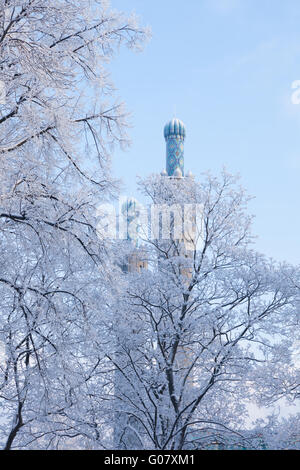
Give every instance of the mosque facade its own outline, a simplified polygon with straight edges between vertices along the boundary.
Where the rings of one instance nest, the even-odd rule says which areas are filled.
[[[175,117],[164,126],[164,136],[166,143],[166,164],[165,169],[160,173],[161,177],[165,177],[177,180],[184,180],[193,176],[189,171],[185,177],[184,162],[184,144],[186,136],[186,129],[184,123]],[[140,247],[140,243],[138,237],[133,237],[127,229],[127,240],[131,242],[133,249],[126,262],[122,268],[124,272],[140,272],[144,269],[148,268],[145,249]],[[136,224],[136,220],[139,216],[139,203],[133,198],[128,198],[126,202],[122,205],[122,215],[127,221],[127,225],[129,228],[131,224]],[[192,250],[185,248],[184,256],[188,257],[192,255]],[[187,247],[190,241],[184,239],[184,234],[182,242]],[[190,277],[188,273],[185,274]]]

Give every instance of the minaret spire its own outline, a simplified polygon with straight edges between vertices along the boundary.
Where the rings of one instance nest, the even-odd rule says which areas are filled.
[[[168,123],[166,125],[164,129],[164,135],[166,142],[166,167],[167,175],[177,177],[184,176],[184,142],[186,135],[185,125],[179,119],[175,118]]]

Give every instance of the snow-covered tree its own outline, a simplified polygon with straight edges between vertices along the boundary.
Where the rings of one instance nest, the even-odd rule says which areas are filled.
[[[112,10],[105,0],[0,0],[0,80],[6,96],[0,105],[0,414],[0,439],[4,448],[55,448],[70,445],[83,447],[104,445],[109,432],[102,429],[106,390],[101,373],[107,366],[104,352],[105,338],[102,322],[110,301],[112,268],[107,243],[97,237],[96,207],[116,191],[116,183],[110,175],[110,152],[114,144],[126,144],[126,116],[123,105],[116,100],[107,65],[122,43],[133,49],[139,48],[147,37],[147,31],[139,26],[136,19]]]
[[[147,30],[140,28],[135,18],[113,11],[106,0],[0,0],[0,74],[1,92],[0,115],[0,441],[4,449],[112,448],[115,443],[119,448],[190,449],[234,446],[258,448],[262,442],[277,448],[298,445],[298,417],[283,423],[281,428],[273,421],[257,427],[252,433],[244,432],[245,400],[248,396],[266,404],[285,396],[295,399],[299,393],[299,374],[293,353],[296,340],[297,310],[299,303],[299,271],[291,266],[273,262],[251,249],[250,219],[246,212],[247,196],[232,177],[224,172],[220,180],[210,176],[201,180],[152,176],[141,182],[141,190],[163,211],[172,208],[171,226],[165,230],[173,235],[164,239],[144,232],[144,247],[138,254],[147,258],[148,270],[123,273],[121,269],[130,257],[131,243],[111,242],[100,237],[101,215],[97,208],[115,194],[117,186],[110,173],[110,154],[114,144],[126,145],[126,115],[123,105],[116,100],[106,65],[122,43],[133,49],[139,48],[147,37]],[[174,235],[182,219],[181,208],[187,204],[191,209],[191,232],[182,237]]]
[[[284,362],[289,365],[286,318],[295,318],[298,292],[296,284],[300,272],[295,268],[270,261],[252,249],[250,229],[251,221],[246,212],[248,198],[233,177],[224,172],[219,180],[209,175],[198,182],[193,177],[173,178],[162,176],[152,176],[140,182],[141,191],[150,197],[152,203],[167,211],[171,208],[175,211],[187,204],[201,208],[194,223],[194,249],[185,248],[182,237],[174,236],[175,226],[167,229],[173,236],[164,239],[144,233],[144,251],[148,250],[149,270],[126,274],[127,286],[116,310],[119,325],[116,331],[118,354],[109,358],[122,376],[122,388],[115,397],[115,407],[127,417],[123,422],[124,430],[120,434],[127,437],[127,449],[138,439],[147,448],[162,449],[205,448],[218,443],[228,447],[230,443],[251,448],[251,442],[244,435],[246,411],[245,400],[253,392],[253,377],[251,373],[256,365],[268,360],[271,354],[278,355],[285,351]],[[182,222],[173,212],[173,224]]]

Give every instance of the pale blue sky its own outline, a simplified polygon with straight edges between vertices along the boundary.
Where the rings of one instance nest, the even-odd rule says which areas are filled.
[[[177,117],[185,123],[187,130],[185,149],[185,169],[199,175],[208,170],[218,173],[224,164],[229,172],[240,174],[242,184],[255,199],[250,205],[250,211],[255,215],[254,232],[258,237],[256,248],[270,257],[300,264],[299,238],[300,226],[299,208],[300,182],[300,106],[291,103],[293,81],[300,80],[300,0],[294,0],[143,0],[111,0],[112,6],[125,11],[134,11],[141,16],[143,23],[151,26],[153,37],[142,54],[135,54],[124,49],[111,65],[112,77],[119,94],[132,114],[130,134],[132,145],[127,152],[115,151],[113,168],[117,177],[122,177],[125,185],[124,194],[136,195],[136,176],[161,171],[165,165],[165,144],[163,136],[163,125],[173,117],[175,105]]]

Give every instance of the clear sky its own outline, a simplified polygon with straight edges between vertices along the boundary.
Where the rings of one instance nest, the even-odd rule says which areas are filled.
[[[250,203],[250,212],[255,215],[254,232],[257,236],[256,248],[270,257],[300,264],[299,238],[300,226],[299,207],[300,189],[300,105],[292,104],[292,83],[300,78],[300,0],[111,0],[112,6],[123,11],[134,11],[141,17],[143,24],[151,26],[153,37],[142,54],[135,54],[123,48],[111,65],[112,77],[120,95],[132,113],[130,135],[133,144],[126,153],[116,150],[114,157],[114,173],[124,181],[124,194],[136,196],[136,174],[144,176],[150,173],[159,172],[165,167],[165,144],[163,136],[163,125],[173,117],[176,106],[176,116],[185,123],[187,130],[185,149],[185,169],[199,176],[208,169],[217,174],[224,164],[228,172],[241,174],[241,183],[255,199]]]

